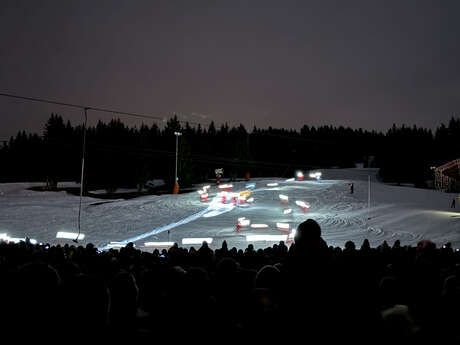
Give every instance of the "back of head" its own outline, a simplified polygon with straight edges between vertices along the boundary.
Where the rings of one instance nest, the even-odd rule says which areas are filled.
[[[305,259],[312,264],[314,264],[318,268],[325,265],[329,259],[329,249],[327,244],[321,236],[321,229],[318,223],[314,219],[309,219],[298,225],[293,245],[291,246],[290,255],[298,264],[302,263],[306,263]]]
[[[125,322],[127,325],[136,316],[138,292],[138,288],[134,277],[131,273],[124,271],[120,271],[113,279],[110,285],[110,294],[111,298],[110,311],[110,318],[112,323],[117,324]]]
[[[281,273],[277,267],[270,265],[266,265],[259,270],[256,275],[255,280],[255,284],[256,288],[260,288],[277,289],[279,286],[280,281]]]
[[[85,332],[89,330],[98,329],[102,331],[106,324],[108,316],[108,310],[110,302],[110,297],[108,289],[103,280],[96,277],[80,274],[67,283],[65,289],[66,299],[74,301],[72,311],[68,316],[72,322],[70,327],[73,327],[79,323],[82,327],[82,331]]]
[[[315,220],[311,219],[307,219],[307,220],[298,225],[295,237],[295,242],[301,242],[305,240],[321,238],[321,229],[319,225]]]

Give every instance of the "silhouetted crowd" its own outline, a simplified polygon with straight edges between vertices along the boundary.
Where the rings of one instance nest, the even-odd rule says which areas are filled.
[[[140,251],[130,244],[123,248],[99,252],[91,243],[85,246],[61,245],[51,246],[43,245],[0,243],[1,321],[2,334],[13,334],[19,339],[95,343],[117,341],[220,342],[245,340],[256,341],[298,341],[304,343],[344,342],[378,344],[395,342],[416,343],[435,343],[458,342],[460,337],[460,291],[459,286],[460,254],[448,244],[439,248],[431,241],[421,241],[415,246],[401,246],[398,240],[391,246],[385,242],[373,249],[365,239],[359,249],[349,240],[344,248],[328,246],[321,236],[320,226],[313,220],[309,219],[299,225],[294,242],[289,247],[282,242],[256,251],[251,244],[244,250],[228,247],[225,241],[219,249],[211,250],[205,242],[197,249],[176,246],[151,252]]]

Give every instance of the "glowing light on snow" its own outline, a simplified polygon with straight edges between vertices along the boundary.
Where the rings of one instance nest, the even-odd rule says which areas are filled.
[[[26,240],[26,238],[20,238],[10,237],[7,233],[4,233],[0,234],[0,241],[3,241],[12,243],[16,243],[25,242]],[[37,240],[33,239],[29,239],[29,242],[34,245],[38,243]]]
[[[16,243],[25,242],[25,238],[12,238],[10,237],[6,240],[9,242]]]
[[[247,184],[246,184],[245,188],[248,189],[255,189],[256,185],[256,183],[249,183]]]
[[[248,189],[240,192],[239,193],[240,196],[249,197],[251,195],[252,191]]]
[[[269,187],[273,187],[278,186],[278,183],[267,183],[268,188]]]
[[[125,247],[128,243],[129,242],[119,242],[113,241],[106,245],[108,246],[105,247],[112,248],[121,248]]]
[[[322,173],[320,172],[312,172],[314,173],[310,173],[309,176],[310,178],[314,178],[319,179],[322,175]]]
[[[287,223],[278,223],[280,222],[276,223],[277,228],[282,231],[290,231],[290,225]]]
[[[228,189],[232,189],[233,187],[233,185],[231,184],[221,184],[223,185],[219,185],[219,189],[225,190]]]
[[[288,236],[286,235],[249,235],[245,237],[248,242],[265,241],[286,241]]]
[[[202,187],[204,191],[208,191],[206,190],[210,189],[210,185],[206,185],[208,186],[204,186]]]
[[[285,209],[283,212],[283,214],[291,214],[292,213],[292,209]]]
[[[298,201],[300,200],[296,201],[296,205],[297,205],[302,208],[306,209],[310,208],[310,204],[308,202],[300,201]]]
[[[254,198],[252,197],[251,197],[245,201],[247,201],[247,203],[253,203],[254,202]]]
[[[269,227],[268,224],[251,224],[251,228],[258,229],[267,228]]]
[[[285,182],[291,182],[295,181],[295,178],[288,178],[290,179],[286,179]]]
[[[297,171],[296,173],[296,177],[298,181],[303,181],[304,177],[303,173],[301,171]]]
[[[208,242],[206,243],[211,244],[213,240],[212,238],[183,238],[182,240],[182,244],[201,244],[204,242]]]
[[[144,245],[146,247],[170,247],[174,245],[174,242],[145,242]]]
[[[289,198],[288,197],[288,196],[280,194],[279,197],[281,202],[283,203],[287,203]]]
[[[85,237],[85,235],[71,232],[58,232],[56,236],[56,238],[69,239],[75,240],[75,239],[79,240],[83,240]]]
[[[250,220],[245,218],[246,217],[241,217],[243,218],[238,218],[238,225],[242,227],[249,226],[250,224]]]

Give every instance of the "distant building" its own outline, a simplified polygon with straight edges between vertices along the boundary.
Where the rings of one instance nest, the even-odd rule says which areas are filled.
[[[435,187],[436,189],[448,192],[460,192],[460,158],[457,159],[449,162],[443,165],[434,168],[435,176]]]

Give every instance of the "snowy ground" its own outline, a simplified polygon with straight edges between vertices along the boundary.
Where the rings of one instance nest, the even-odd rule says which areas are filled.
[[[450,240],[455,248],[460,247],[460,209],[457,201],[457,209],[450,209],[450,201],[458,195],[429,190],[389,185],[378,182],[375,176],[377,170],[359,169],[323,169],[322,181],[318,182],[311,180],[286,182],[286,178],[253,179],[257,186],[253,192],[254,202],[246,207],[224,206],[216,200],[212,202],[218,187],[212,184],[208,203],[201,203],[197,192],[174,195],[146,196],[128,200],[103,200],[91,198],[83,198],[81,230],[87,237],[78,243],[84,245],[90,242],[101,248],[113,241],[134,241],[138,248],[146,250],[144,243],[150,241],[173,241],[182,246],[182,239],[194,237],[213,238],[212,248],[220,247],[224,239],[230,247],[246,248],[248,244],[245,236],[259,234],[281,235],[286,233],[277,229],[276,222],[289,223],[293,229],[306,218],[313,218],[321,225],[323,237],[329,245],[342,247],[346,241],[351,240],[359,246],[366,237],[374,247],[386,240],[391,246],[397,238],[404,244],[415,244],[422,239],[430,239],[440,245]],[[73,243],[69,240],[56,239],[56,232],[61,231],[76,232],[79,198],[63,192],[39,192],[27,190],[33,183],[0,184],[0,233],[6,233],[11,237],[30,237],[44,243]],[[239,232],[234,231],[239,217],[245,217],[253,223],[262,223],[270,226],[265,229],[242,228]],[[311,208],[305,213],[295,204],[296,200],[310,202]],[[232,191],[241,191],[245,189],[246,182],[236,182]],[[289,196],[289,205],[280,204],[279,193]],[[256,248],[271,246],[274,242],[252,242]],[[368,179],[371,175],[371,203],[368,209]],[[354,182],[354,194],[350,194],[348,185]],[[292,208],[292,214],[282,214],[286,208]],[[270,183],[278,183],[278,187],[266,186]]]

